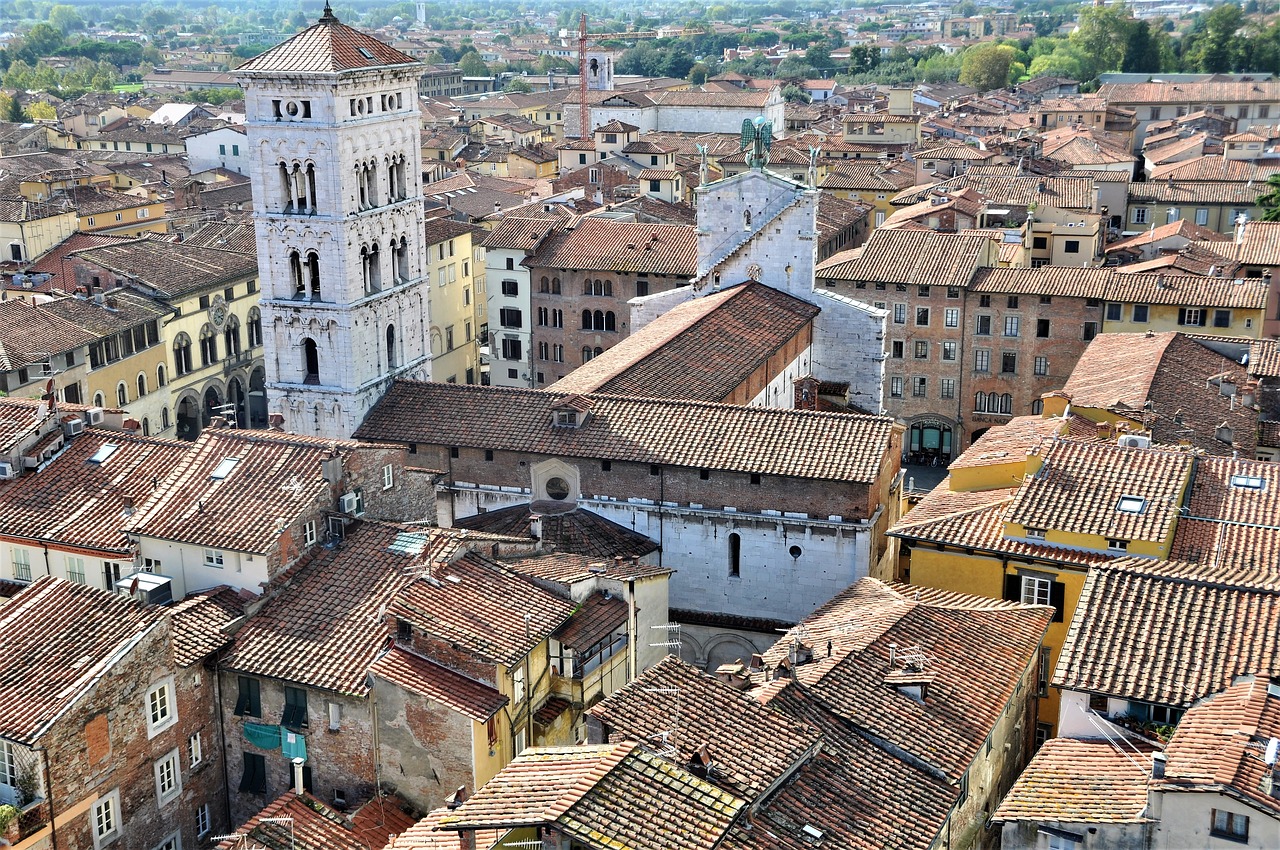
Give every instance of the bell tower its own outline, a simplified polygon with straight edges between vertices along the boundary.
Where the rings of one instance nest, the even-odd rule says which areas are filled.
[[[423,278],[423,209],[417,93],[421,66],[415,59],[338,21],[327,4],[319,22],[242,65],[235,73],[245,95],[261,297],[269,413],[283,415],[286,431],[347,439],[395,377],[429,380],[427,282]]]

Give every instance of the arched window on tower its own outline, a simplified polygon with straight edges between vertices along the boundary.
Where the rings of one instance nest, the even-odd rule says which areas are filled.
[[[163,387],[167,385],[165,365],[162,363],[157,365],[157,387]]]
[[[593,328],[592,319],[592,314],[590,310],[583,310],[581,317],[581,328],[584,330],[590,330]]]
[[[409,252],[407,238],[402,236],[397,243],[393,242],[395,256],[396,274],[400,282],[408,281],[410,277],[409,264]]]
[[[605,317],[603,311],[597,310],[592,313],[593,325],[593,329],[599,331],[605,330]]]
[[[308,252],[307,259],[307,267],[311,300],[322,301],[319,268],[319,260],[318,253],[314,252]]]
[[[376,162],[369,162],[365,167],[365,173],[367,184],[367,192],[368,206],[375,207],[379,205],[379,187]]]
[[[319,372],[318,349],[316,342],[308,337],[303,340],[302,347],[302,355],[304,371],[304,384],[319,385]]]
[[[307,197],[309,202],[308,211],[312,214],[317,213],[316,181],[315,163],[307,163],[305,169],[307,192]]]
[[[396,337],[394,325],[388,325],[386,333],[387,361],[387,366],[388,370],[394,370],[397,364],[396,351]]]
[[[306,294],[306,285],[304,279],[301,255],[297,250],[289,251],[288,260],[290,277],[293,287],[293,298],[303,298]]]
[[[381,266],[379,249],[376,242],[370,245],[362,247],[361,251],[364,286],[365,294],[372,294],[381,291],[380,278]]]
[[[146,375],[140,373],[137,377],[137,397],[140,398],[144,397],[147,393],[147,380]]]
[[[609,331],[616,331],[616,324],[615,313],[611,311],[605,312],[604,323],[604,330]]]
[[[293,182],[290,170],[290,165],[281,161],[278,167],[281,184],[280,206],[285,213],[292,212],[294,203]]]
[[[362,210],[367,209],[370,205],[368,201],[367,187],[366,166],[362,164],[358,164],[355,169],[356,181],[358,193],[357,202],[357,209]]]

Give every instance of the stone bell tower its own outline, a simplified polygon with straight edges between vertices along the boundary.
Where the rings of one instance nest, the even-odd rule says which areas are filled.
[[[349,437],[395,377],[429,380],[428,283],[423,277],[423,210],[417,94],[421,65],[411,57],[338,21],[328,6],[317,23],[241,66],[235,73],[245,95],[259,265],[269,413],[283,415],[286,431],[341,439]]]

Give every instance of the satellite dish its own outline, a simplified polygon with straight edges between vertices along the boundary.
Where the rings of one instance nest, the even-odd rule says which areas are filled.
[[[1274,766],[1277,761],[1277,757],[1280,752],[1280,738],[1270,738],[1265,751],[1264,758],[1265,763],[1269,766]]]

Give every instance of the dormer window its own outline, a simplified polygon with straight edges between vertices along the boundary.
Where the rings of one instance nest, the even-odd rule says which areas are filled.
[[[1127,552],[1129,541],[1122,539],[1108,539],[1107,544],[1108,551],[1113,552]]]
[[[559,410],[555,412],[555,426],[565,428],[576,428],[579,424],[579,412],[571,410]]]
[[[105,463],[118,449],[118,445],[106,443],[100,446],[94,454],[89,458],[89,462],[100,465]]]
[[[1032,528],[1029,527],[1025,529],[1026,538],[1029,540],[1044,541],[1046,537],[1046,533],[1044,529]]]
[[[1122,495],[1119,500],[1116,508],[1118,512],[1133,514],[1142,514],[1145,510],[1147,502],[1144,498],[1132,495]]]

